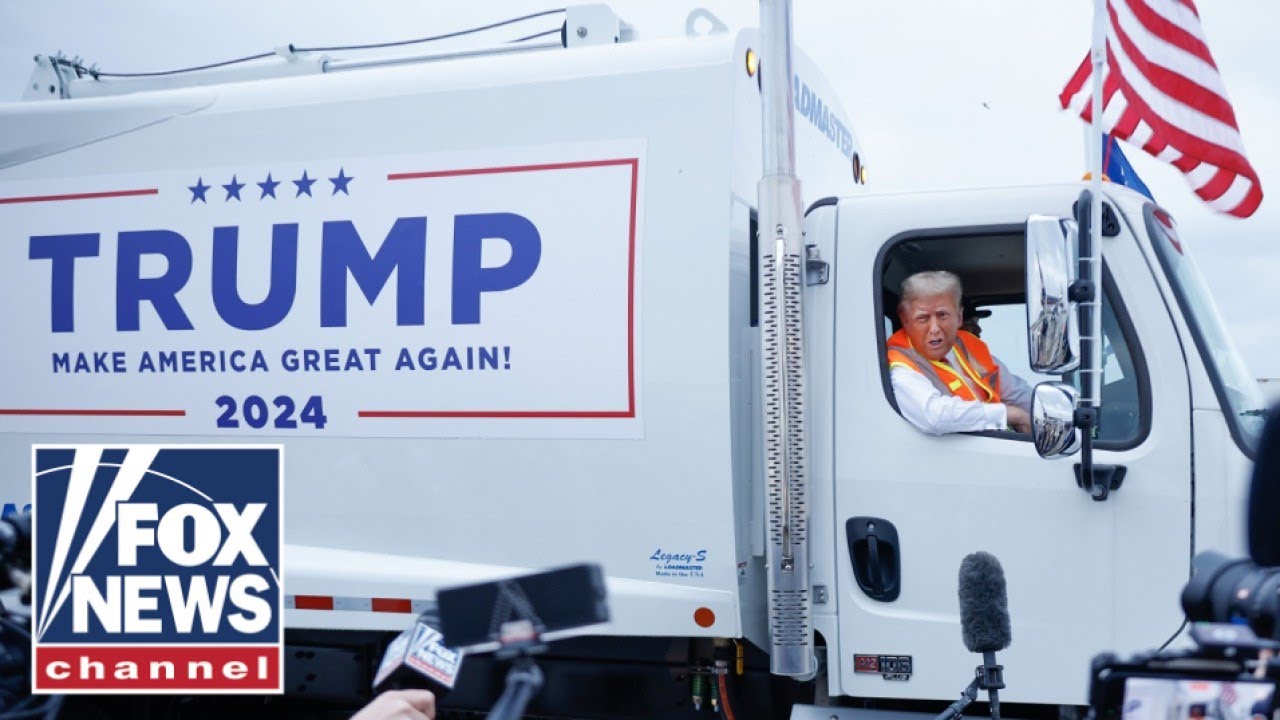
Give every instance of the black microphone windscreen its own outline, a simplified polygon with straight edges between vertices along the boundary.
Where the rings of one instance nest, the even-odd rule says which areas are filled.
[[[985,552],[975,552],[965,557],[960,565],[959,576],[959,594],[960,616],[963,640],[968,650],[975,653],[994,652],[1007,648],[1011,642],[1011,625],[1008,609],[1006,582],[1001,565],[995,557]]]
[[[1276,522],[1280,514],[1280,405],[1271,410],[1270,419],[1263,431],[1254,469],[1248,507],[1248,535],[1250,554],[1254,562],[1262,566],[1280,566],[1280,522]]]

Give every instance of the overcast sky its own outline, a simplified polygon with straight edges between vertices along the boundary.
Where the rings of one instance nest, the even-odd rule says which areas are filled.
[[[1081,122],[1057,108],[1057,94],[1086,53],[1090,36],[1090,0],[895,0],[882,2],[797,0],[795,23],[796,41],[823,67],[843,100],[861,144],[872,190],[890,191],[1068,181],[1078,179],[1085,168]],[[347,44],[402,39],[444,32],[558,6],[553,2],[498,0],[487,2],[400,0],[229,0],[199,4],[169,0],[0,2],[0,101],[20,98],[36,53],[66,52],[115,72],[158,70],[266,51],[285,44]],[[1280,283],[1280,64],[1273,45],[1280,18],[1278,0],[1227,0],[1199,5],[1209,43],[1234,105],[1246,148],[1268,196],[1252,219],[1240,220],[1215,214],[1197,200],[1177,171],[1133,149],[1127,153],[1158,201],[1178,218],[1246,360],[1256,376],[1280,378],[1280,319],[1270,314],[1263,288]],[[750,0],[717,0],[694,4],[661,0],[623,0],[610,5],[638,28],[642,40],[682,34],[690,8],[706,6],[734,28],[757,23],[758,5]],[[553,17],[487,33],[477,41],[489,45],[560,25]]]

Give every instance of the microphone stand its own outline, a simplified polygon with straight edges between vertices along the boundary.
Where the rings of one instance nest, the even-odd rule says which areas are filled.
[[[975,677],[964,690],[960,699],[953,703],[948,708],[938,715],[936,720],[955,720],[961,716],[965,708],[970,704],[975,701],[980,688],[981,677]]]
[[[987,690],[992,720],[1000,720],[998,690],[1005,687],[1003,680],[1003,666],[996,664],[994,652],[988,651],[983,653],[984,663],[976,668],[974,678],[962,693],[962,697],[937,716],[936,720],[957,720],[971,703],[975,701],[980,690]]]
[[[1003,666],[996,664],[994,651],[988,651],[983,653],[984,664],[977,669],[978,678],[980,687],[987,690],[992,720],[1000,720],[998,690],[1005,687],[1003,680]]]
[[[503,644],[494,656],[500,660],[512,659],[512,665],[505,678],[504,692],[491,708],[485,720],[519,720],[523,715],[529,703],[544,684],[544,675],[535,663],[533,657],[547,650],[547,645],[541,641],[539,628],[528,621],[513,624],[509,629],[516,632],[514,639],[510,636],[499,641]]]
[[[522,717],[530,701],[543,684],[544,676],[529,654],[521,653],[514,661],[505,678],[505,690],[490,710],[486,720],[517,720]]]

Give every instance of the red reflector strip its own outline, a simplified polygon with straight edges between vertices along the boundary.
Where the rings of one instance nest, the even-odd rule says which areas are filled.
[[[408,599],[390,598],[372,598],[371,608],[373,612],[412,613],[412,601]]]
[[[408,614],[418,614],[437,608],[434,600],[382,597],[378,598],[339,596],[301,595],[285,595],[284,605],[287,610],[313,610],[343,612],[366,612]]]
[[[334,604],[333,596],[318,596],[294,595],[294,605],[295,609],[304,610],[333,610]]]

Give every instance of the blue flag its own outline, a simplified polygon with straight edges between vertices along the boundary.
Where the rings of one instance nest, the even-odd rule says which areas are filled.
[[[1154,201],[1154,198],[1146,185],[1138,176],[1135,170],[1122,152],[1119,142],[1111,135],[1103,134],[1103,153],[1104,177],[1114,183],[1128,187],[1144,195]]]

